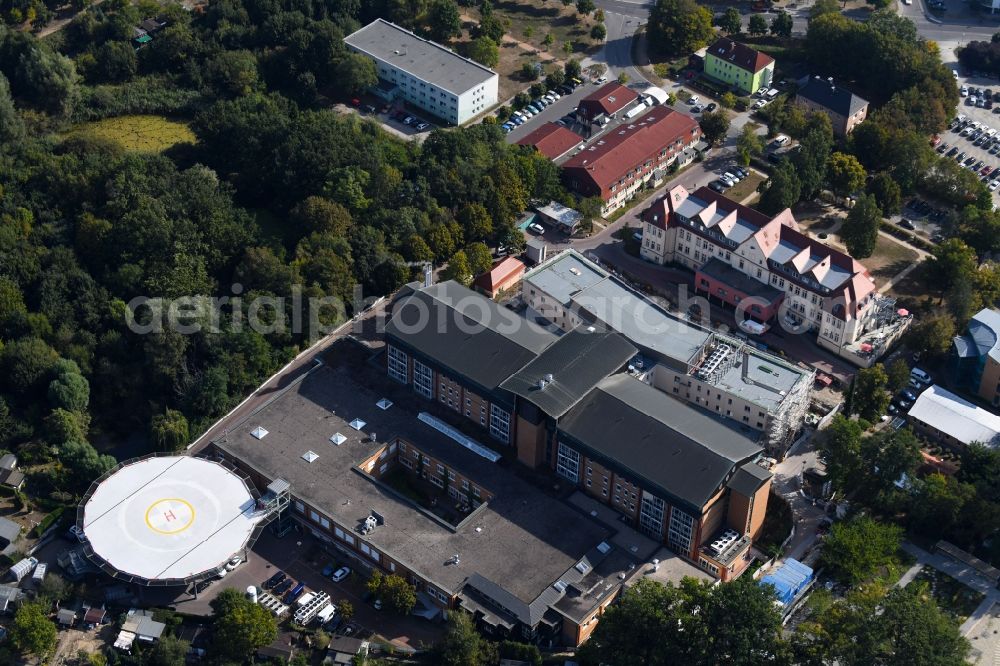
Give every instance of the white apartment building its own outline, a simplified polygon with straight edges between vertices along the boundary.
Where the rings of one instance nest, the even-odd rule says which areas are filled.
[[[375,62],[380,81],[374,92],[391,101],[403,100],[451,124],[460,125],[497,104],[499,78],[497,73],[436,43],[422,38],[388,21],[378,19],[345,38],[345,44],[353,51],[371,57]]]

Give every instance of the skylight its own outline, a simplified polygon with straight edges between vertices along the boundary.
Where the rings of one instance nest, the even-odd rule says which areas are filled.
[[[359,418],[356,418],[350,422],[350,426],[356,430],[361,431],[367,423]]]
[[[590,569],[590,565],[585,561],[582,560],[576,564],[574,568],[583,574],[587,573]]]
[[[256,439],[260,440],[267,436],[270,432],[261,426],[257,426],[254,430],[251,431],[251,435]]]
[[[330,441],[334,444],[338,446],[347,441],[347,437],[338,432],[330,437]]]
[[[377,403],[378,407],[383,410],[388,410],[394,403],[386,398],[381,398]]]
[[[319,455],[310,450],[305,453],[300,457],[309,463],[311,463],[318,459]]]

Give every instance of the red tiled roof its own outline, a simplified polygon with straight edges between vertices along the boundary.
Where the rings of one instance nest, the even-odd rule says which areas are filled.
[[[491,270],[482,274],[476,278],[475,285],[487,291],[492,294],[497,290],[498,286],[516,274],[519,273],[523,274],[525,270],[525,264],[514,257],[507,257],[494,264]]]
[[[584,141],[582,137],[569,129],[552,122],[547,122],[518,141],[517,145],[532,146],[540,153],[553,161]]]
[[[684,145],[690,143],[692,131],[698,130],[698,123],[689,116],[666,107],[656,107],[634,119],[632,124],[623,125],[592,143],[589,147],[570,158],[563,166],[564,171],[573,172],[578,178],[590,180],[603,191],[621,179],[631,170],[652,158],[662,149],[680,139]]]
[[[609,82],[590,95],[583,99],[578,105],[578,109],[583,110],[586,116],[592,118],[602,114],[610,115],[617,112],[638,99],[638,93],[616,82]]]
[[[746,45],[724,38],[720,38],[707,49],[706,56],[710,55],[730,63],[744,70],[757,73],[769,64],[774,62],[773,58]]]

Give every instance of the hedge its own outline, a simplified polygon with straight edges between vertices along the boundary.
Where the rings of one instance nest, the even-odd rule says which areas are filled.
[[[32,532],[33,537],[39,537],[61,517],[67,507],[64,506],[60,506],[45,516],[35,527]]]

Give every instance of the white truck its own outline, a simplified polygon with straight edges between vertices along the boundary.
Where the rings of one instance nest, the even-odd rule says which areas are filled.
[[[9,572],[11,577],[16,581],[19,582],[26,576],[33,571],[38,562],[36,558],[32,557],[28,557],[21,560],[11,567]]]
[[[32,576],[32,580],[37,584],[42,582],[45,577],[47,569],[47,565],[44,563],[39,563],[35,568]]]

